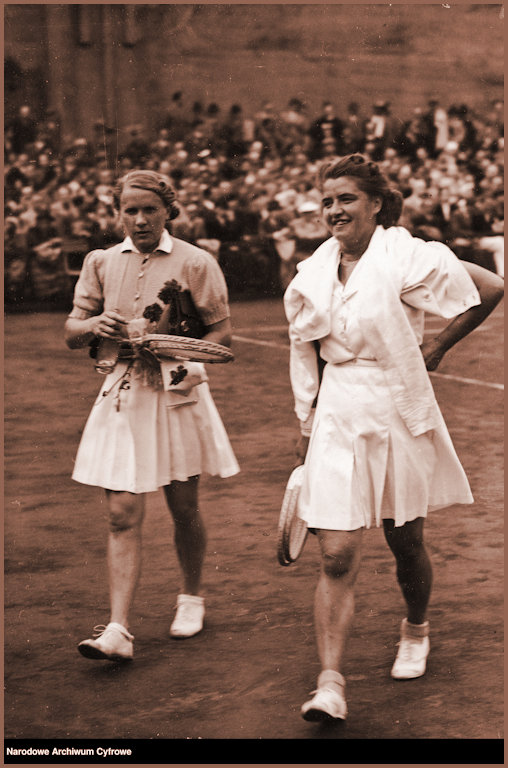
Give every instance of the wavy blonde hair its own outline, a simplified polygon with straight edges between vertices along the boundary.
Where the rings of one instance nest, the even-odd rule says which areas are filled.
[[[114,188],[114,202],[118,211],[120,208],[120,198],[125,188],[130,188],[139,189],[152,192],[159,196],[166,208],[168,213],[167,221],[170,221],[177,217],[180,211],[176,201],[176,193],[170,178],[164,174],[154,171],[136,170],[129,172],[117,181]]]

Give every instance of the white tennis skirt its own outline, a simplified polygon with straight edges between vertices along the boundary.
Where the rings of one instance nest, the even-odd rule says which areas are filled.
[[[427,514],[428,510],[459,504],[474,503],[468,480],[457,456],[443,418],[439,428],[417,437],[412,436],[396,409],[382,370],[375,361],[361,361],[325,366],[313,427],[305,463],[305,474],[299,500],[298,514],[307,522],[308,527],[332,530],[354,530],[361,527],[380,526],[382,519],[394,519],[396,527]]]
[[[222,477],[232,476],[239,472],[239,467],[223,424],[206,381],[193,388],[191,398],[196,398],[197,402],[176,407],[172,406],[171,393],[145,386],[139,378],[131,377],[129,389],[119,389],[118,384],[128,365],[120,362],[106,378],[92,409],[84,429],[78,450],[72,477],[75,481],[112,490],[136,493],[152,492],[174,481],[185,481],[190,477],[205,473]]]

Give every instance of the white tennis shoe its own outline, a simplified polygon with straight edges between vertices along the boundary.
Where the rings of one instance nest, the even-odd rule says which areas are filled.
[[[180,594],[177,598],[177,611],[173,622],[170,628],[170,636],[177,638],[185,638],[190,637],[198,633],[203,629],[205,610],[203,597],[194,595]]]
[[[318,686],[317,690],[313,692],[313,698],[303,704],[301,708],[301,715],[305,720],[315,722],[327,722],[346,719],[347,715],[347,705],[344,692],[345,682],[341,675],[342,680],[342,684],[328,684],[325,682],[320,686],[318,680]]]
[[[391,677],[401,680],[418,678],[424,675],[426,670],[426,664],[430,649],[430,643],[428,634],[429,630],[429,625],[427,621],[423,626],[408,629],[407,619],[403,619],[401,626],[401,637],[399,642],[397,655],[391,670]],[[421,632],[420,636],[412,633],[416,631]]]
[[[83,641],[78,644],[78,650],[84,657],[92,659],[102,659],[114,661],[125,661],[133,659],[133,643],[134,637],[120,624],[112,622],[107,625],[99,625],[94,628],[94,637]]]

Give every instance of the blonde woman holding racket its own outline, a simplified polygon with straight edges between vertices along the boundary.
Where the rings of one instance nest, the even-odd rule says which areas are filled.
[[[115,201],[127,237],[123,242],[108,249],[91,251],[86,257],[75,290],[73,308],[65,323],[65,340],[70,349],[89,346],[97,369],[106,376],[82,434],[73,474],[75,481],[105,489],[109,514],[108,557],[110,593],[110,616],[107,624],[98,626],[94,637],[78,644],[81,655],[93,659],[126,660],[133,658],[133,636],[130,632],[129,615],[140,573],[141,553],[141,531],[145,508],[145,494],[162,488],[173,519],[176,550],[183,576],[183,588],[177,599],[177,610],[169,635],[183,639],[201,631],[204,619],[204,598],[200,593],[201,575],[206,545],[206,530],[198,508],[198,482],[203,472],[228,478],[240,470],[210,392],[203,360],[222,363],[230,359],[231,328],[226,283],[216,260],[205,251],[171,236],[166,224],[178,215],[175,193],[169,178],[153,171],[129,172],[116,184]]]
[[[321,670],[313,697],[301,707],[306,720],[343,720],[347,713],[343,667],[345,645],[354,610],[354,589],[361,558],[361,544],[365,529],[382,525],[388,545],[395,556],[397,577],[408,611],[402,620],[400,646],[390,674],[397,680],[423,676],[430,647],[427,611],[433,574],[424,542],[424,520],[430,510],[473,501],[467,478],[456,454],[426,372],[436,368],[446,351],[482,322],[503,296],[503,282],[498,276],[473,264],[462,263],[442,242],[427,243],[412,236],[397,224],[402,205],[401,193],[392,189],[377,165],[357,153],[322,165],[319,176],[323,217],[331,235],[304,263],[285,293],[285,307],[290,326],[291,354],[290,371],[297,415],[302,425],[300,452],[305,467],[299,498],[299,515],[317,535],[323,560],[315,598],[315,623]],[[452,320],[435,339],[423,340],[425,311]],[[325,364],[321,379],[316,345]]]

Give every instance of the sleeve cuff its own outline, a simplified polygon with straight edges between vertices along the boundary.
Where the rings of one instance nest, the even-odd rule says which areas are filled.
[[[315,408],[312,408],[309,415],[305,421],[300,421],[300,431],[302,436],[309,437],[311,434],[314,420],[315,412]]]
[[[74,305],[70,313],[69,312],[69,317],[76,319],[84,320],[94,316],[95,312],[78,306]]]

